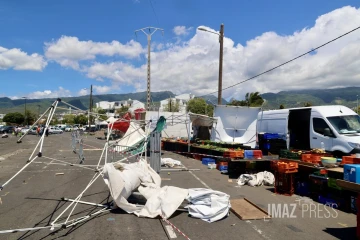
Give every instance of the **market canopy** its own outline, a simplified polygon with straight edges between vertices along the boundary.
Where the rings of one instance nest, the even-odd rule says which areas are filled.
[[[191,120],[193,126],[205,126],[210,127],[215,123],[217,122],[217,119],[204,115],[197,114],[193,113],[189,113],[190,118],[190,122]]]

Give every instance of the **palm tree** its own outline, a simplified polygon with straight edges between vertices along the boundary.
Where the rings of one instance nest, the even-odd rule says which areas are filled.
[[[252,92],[250,93],[246,93],[245,98],[246,103],[247,101],[248,106],[261,106],[263,104],[264,100],[261,96],[259,92]]]

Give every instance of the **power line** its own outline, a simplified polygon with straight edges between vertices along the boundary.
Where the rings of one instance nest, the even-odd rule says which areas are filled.
[[[359,29],[360,29],[360,25],[359,27],[353,29],[331,40],[309,51],[294,58],[272,68],[254,76],[237,83],[229,86],[225,88],[222,88],[222,90],[226,90],[233,87],[241,84],[251,80],[265,74],[270,72],[293,61],[298,59],[304,56],[321,48],[343,37]],[[202,97],[210,95],[218,92],[219,91],[215,91],[208,94],[199,96],[197,97]]]
[[[152,3],[152,0],[149,0],[149,2],[153,11],[154,14],[157,21],[158,25],[160,25],[160,23],[157,15],[154,7]]]

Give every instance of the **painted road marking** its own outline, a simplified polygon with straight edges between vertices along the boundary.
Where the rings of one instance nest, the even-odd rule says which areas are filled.
[[[83,149],[83,151],[102,151],[103,149],[102,147],[101,149],[99,148],[97,149]],[[61,152],[66,152],[70,151],[73,152],[73,150],[58,150]]]
[[[246,220],[247,223],[251,225],[252,228],[264,238],[270,240],[271,240],[270,238],[263,233],[263,231],[259,229],[256,225],[252,224],[252,222],[248,220],[247,222]],[[200,180],[200,183],[206,187],[206,188],[211,189],[209,186],[193,173],[194,172],[189,171],[189,173],[193,175],[199,182]]]
[[[195,177],[199,182],[207,188],[211,189],[208,185],[195,175],[193,172],[189,171],[189,173]]]
[[[166,224],[165,228],[168,234],[171,239],[177,238],[177,236],[175,232],[172,227],[173,226],[167,225]]]
[[[5,194],[1,195],[3,197],[9,194],[11,192],[6,192]]]

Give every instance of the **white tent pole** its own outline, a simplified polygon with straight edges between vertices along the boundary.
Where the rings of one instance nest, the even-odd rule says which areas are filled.
[[[56,101],[55,105],[52,109],[52,112],[51,110],[48,118],[44,129],[43,136],[45,135],[46,131],[47,130],[52,119],[59,101]],[[39,157],[41,157],[43,145],[44,139],[43,137],[43,141],[42,139],[40,146],[39,153],[40,154]]]
[[[20,143],[21,141],[28,133],[43,117],[43,116],[47,114],[47,113],[51,108],[50,106],[36,121],[29,129],[24,135],[17,140],[17,143]],[[53,105],[55,102],[52,104]]]
[[[9,183],[18,175],[28,166],[39,156],[36,156],[22,168],[12,177],[6,182],[0,186],[0,191],[3,190],[4,187]]]
[[[30,161],[30,160],[33,156],[39,145],[42,141],[44,137],[44,135],[42,135],[39,140],[31,155],[30,156],[28,161]]]
[[[88,185],[83,191],[72,203],[75,203],[72,209],[65,222],[65,224],[66,224],[72,214],[76,207],[79,201],[83,195],[86,190],[96,181],[99,176],[101,176],[100,172],[99,175],[88,184]]]
[[[26,228],[18,229],[4,230],[0,231],[0,234],[9,233],[14,233],[27,231],[31,231],[45,229],[56,227],[61,227],[61,225],[56,225],[52,226],[48,226],[40,227]]]
[[[101,177],[100,173],[95,173],[95,174],[83,191],[79,194],[79,196],[75,199],[76,201],[80,199],[83,194],[92,184],[100,175]],[[51,225],[55,225],[55,222],[70,208],[74,203],[73,201],[69,206],[64,209],[62,213],[60,213],[60,214],[51,224]]]

